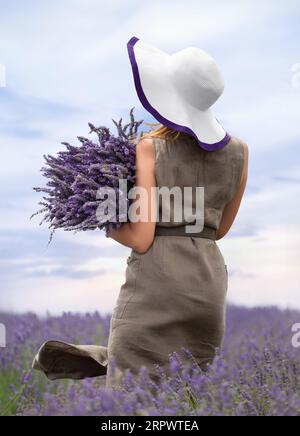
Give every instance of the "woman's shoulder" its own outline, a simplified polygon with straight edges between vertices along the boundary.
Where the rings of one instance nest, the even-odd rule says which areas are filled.
[[[239,137],[231,135],[231,138],[229,142],[230,143],[235,147],[242,147],[247,150],[248,150],[248,146],[247,142]]]
[[[150,137],[143,137],[137,142],[136,147],[136,159],[137,161],[141,160],[146,161],[153,161],[155,158],[156,153],[155,148],[155,141]]]
[[[238,137],[234,136],[232,136],[230,141],[229,144],[231,143],[233,148],[233,159],[235,163],[236,168],[239,168],[240,173],[246,174],[248,169],[249,149],[248,145],[246,141]]]
[[[240,156],[246,162],[248,161],[249,151],[248,143],[244,140],[239,137],[235,136],[231,136],[231,138],[228,144],[230,149],[235,155]]]
[[[153,138],[149,137],[143,137],[137,142],[136,147],[136,153],[151,154],[153,151],[153,142],[154,144]]]

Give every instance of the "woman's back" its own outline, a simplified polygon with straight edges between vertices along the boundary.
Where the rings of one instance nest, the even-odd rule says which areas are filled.
[[[158,137],[152,137],[153,142],[155,159],[155,174],[157,185],[159,188],[164,186],[170,188],[177,186],[181,188],[183,193],[183,187],[193,187],[192,206],[192,210],[196,211],[196,194],[195,187],[204,187],[204,225],[218,230],[225,205],[233,198],[240,184],[244,162],[244,145],[242,141],[237,138],[232,137],[229,143],[221,149],[212,152],[204,150],[198,146],[196,140],[191,136],[181,133],[177,139]],[[168,203],[163,203],[162,196],[159,196],[157,226],[176,226],[180,225],[177,217],[175,220],[174,197],[170,196],[170,221],[168,222],[163,220],[163,209],[168,208]],[[187,216],[182,215],[181,223],[186,223],[190,222]]]

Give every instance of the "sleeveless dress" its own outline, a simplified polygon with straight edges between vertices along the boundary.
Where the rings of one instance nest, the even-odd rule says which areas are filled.
[[[228,280],[227,268],[222,254],[215,240],[204,237],[156,235],[150,248],[143,255],[132,249],[127,260],[126,276],[111,317],[108,347],[89,345],[75,345],[57,341],[48,341],[43,344],[33,362],[33,367],[42,371],[51,379],[92,377],[106,374],[106,387],[117,387],[123,373],[128,368],[136,375],[142,366],[146,366],[153,380],[157,379],[156,363],[162,367],[168,365],[170,354],[175,351],[180,354],[183,348],[188,349],[193,355],[200,367],[205,370],[208,363],[212,363],[217,348],[221,346],[224,334],[226,299]],[[232,199],[240,184],[244,161],[244,147],[242,141],[234,137],[221,149],[211,152],[201,149],[193,137],[182,133],[177,139],[157,137],[152,138],[155,156],[155,174],[157,186],[204,187],[204,225],[218,229],[225,205]],[[170,222],[164,222],[161,218],[163,211],[159,200],[157,226],[176,226],[191,222],[187,219],[179,223],[174,218],[174,209],[170,208]]]

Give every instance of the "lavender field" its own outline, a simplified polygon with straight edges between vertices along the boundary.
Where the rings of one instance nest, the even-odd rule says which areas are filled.
[[[294,348],[291,342],[292,337],[291,328],[294,323],[300,322],[300,313],[295,311],[281,311],[276,308],[261,308],[251,309],[229,306],[227,316],[227,331],[223,348],[207,373],[201,373],[192,360],[190,365],[184,365],[174,356],[170,358],[168,377],[160,369],[161,381],[155,389],[147,377],[147,372],[142,370],[139,378],[133,378],[129,372],[125,378],[124,390],[113,392],[105,389],[104,384],[105,378],[101,377],[79,381],[48,381],[43,374],[29,369],[33,356],[44,339],[54,338],[74,343],[92,343],[106,345],[109,331],[110,316],[101,316],[97,313],[83,315],[66,313],[59,317],[48,316],[42,319],[33,314],[13,315],[4,313],[0,314],[0,322],[7,327],[7,347],[0,349],[1,357],[0,392],[0,415],[71,415],[94,415],[99,416],[130,415],[159,416],[163,415],[206,416],[300,416],[300,349]]]

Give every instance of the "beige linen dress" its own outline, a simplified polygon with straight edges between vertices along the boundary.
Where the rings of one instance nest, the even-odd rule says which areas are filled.
[[[212,362],[217,348],[221,346],[224,333],[225,315],[225,304],[228,282],[228,275],[223,256],[214,238],[205,237],[156,235],[152,244],[145,254],[140,254],[132,249],[127,261],[126,276],[112,314],[108,346],[78,346],[55,341],[48,341],[42,346],[34,360],[33,367],[43,371],[50,379],[61,378],[83,378],[106,374],[106,387],[117,387],[125,370],[129,369],[136,375],[142,366],[146,366],[155,381],[157,374],[154,363],[166,368],[170,354],[175,351],[181,353],[182,347],[190,350],[200,367],[205,369],[208,363]],[[216,151],[211,152],[201,149],[194,138],[186,134],[182,134],[177,138],[153,138],[155,157],[155,171],[157,186],[204,187],[204,225],[213,229],[218,229],[224,207],[233,197],[240,183],[244,161],[244,147],[242,141],[233,137],[227,145]],[[162,204],[159,200],[157,227],[176,227],[189,222],[188,218],[179,223],[175,221],[171,206],[171,222],[162,222]],[[119,372],[115,372],[113,363],[118,367]]]

